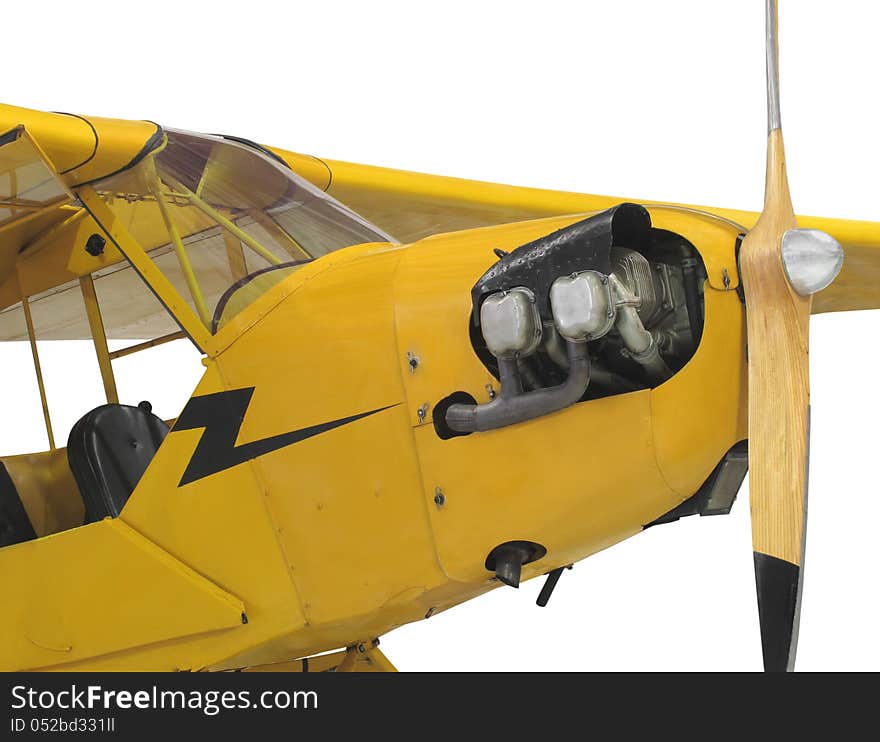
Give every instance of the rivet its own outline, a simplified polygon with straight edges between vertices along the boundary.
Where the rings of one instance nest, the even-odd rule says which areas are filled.
[[[420,407],[418,408],[417,413],[418,418],[420,423],[424,423],[429,409],[429,403],[425,403]]]
[[[445,503],[446,499],[444,493],[440,487],[436,487],[435,491],[434,500],[435,504],[439,507],[442,507]]]

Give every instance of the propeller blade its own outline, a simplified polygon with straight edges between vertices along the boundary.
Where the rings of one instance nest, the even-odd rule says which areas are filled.
[[[783,263],[782,245],[784,233],[797,227],[789,193],[779,109],[778,88],[777,0],[767,0],[768,142],[764,208],[760,218],[741,244],[740,263],[746,302],[749,380],[749,488],[755,571],[765,671],[792,670],[796,652],[805,534],[809,420],[808,338],[811,295],[801,296],[794,290]]]

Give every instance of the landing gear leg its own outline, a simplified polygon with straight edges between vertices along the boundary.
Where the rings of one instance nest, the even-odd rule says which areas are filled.
[[[396,668],[378,648],[379,640],[375,639],[370,642],[361,643],[347,648],[345,656],[337,668],[336,672],[397,672]]]

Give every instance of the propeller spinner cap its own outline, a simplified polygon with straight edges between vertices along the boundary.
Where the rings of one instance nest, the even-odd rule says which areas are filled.
[[[783,265],[789,281],[796,292],[802,296],[808,296],[824,289],[836,278],[842,266],[844,255],[841,245],[830,234],[814,229],[791,229],[784,233],[781,244]]]

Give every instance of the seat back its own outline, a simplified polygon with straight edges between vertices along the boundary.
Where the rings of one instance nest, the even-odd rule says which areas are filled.
[[[7,471],[5,464],[0,461],[0,548],[36,538],[36,534],[15,486]]]
[[[149,403],[143,402],[136,407],[117,404],[104,405],[93,410],[80,419],[70,432],[67,448],[68,461],[84,501],[87,523],[118,516],[158,449],[169,429],[163,421],[152,413]]]

